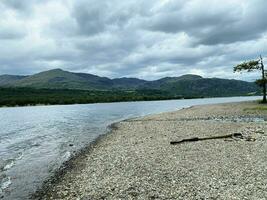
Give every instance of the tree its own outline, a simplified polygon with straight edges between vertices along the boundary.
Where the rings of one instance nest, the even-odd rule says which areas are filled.
[[[244,71],[251,72],[256,70],[260,70],[261,72],[261,79],[256,80],[256,84],[258,84],[261,88],[262,86],[263,92],[263,103],[267,103],[266,98],[266,93],[267,75],[267,70],[264,69],[264,66],[262,57],[260,56],[261,57],[257,60],[253,60],[246,62],[241,63],[234,67],[234,72],[239,72]]]

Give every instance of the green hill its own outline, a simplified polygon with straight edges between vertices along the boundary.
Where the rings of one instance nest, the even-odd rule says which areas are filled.
[[[141,80],[136,78],[123,78],[111,79],[104,77],[100,77],[95,75],[83,73],[74,73],[66,71],[59,69],[52,70],[46,71],[30,76],[23,77],[15,76],[10,76],[10,79],[4,78],[8,75],[0,76],[0,86],[21,87],[27,87],[41,89],[41,88],[52,89],[66,89],[99,90],[122,89],[135,89],[139,86],[146,82],[145,80]]]
[[[14,84],[15,82],[25,78],[28,76],[24,76],[8,75],[1,75],[0,78],[0,86],[6,86]]]
[[[203,97],[220,96],[233,96],[240,95],[259,94],[259,88],[255,83],[235,80],[212,78],[206,78],[196,75],[189,74],[178,77],[167,77],[153,81],[148,81],[135,78],[120,78],[112,79],[84,73],[73,73],[59,69],[55,69],[28,76],[18,76],[4,75],[0,76],[0,87],[26,88],[45,89],[61,89],[84,90],[99,90],[103,91],[118,90],[130,91],[137,90],[142,90],[163,91],[175,97],[180,97],[199,96]]]
[[[19,80],[9,85],[12,87],[27,87],[36,88],[59,89],[86,89],[84,90],[93,89],[105,89],[105,88],[109,83],[109,79],[96,76],[88,74],[73,73],[61,70],[62,69],[53,69],[55,70],[51,70],[39,73]]]
[[[187,96],[202,96],[207,97],[226,96],[230,96],[254,94],[258,93],[259,89],[255,83],[242,81],[238,80],[220,79],[216,78],[203,78],[199,76],[193,75],[186,75],[180,77],[170,78],[166,78],[151,82],[147,83],[142,87],[145,89],[155,89],[160,90],[167,91],[174,95]]]

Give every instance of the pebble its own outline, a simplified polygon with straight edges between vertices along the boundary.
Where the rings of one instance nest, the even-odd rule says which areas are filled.
[[[266,118],[266,112],[249,113],[245,112],[246,108],[259,105],[249,102],[247,103],[236,103],[200,106],[196,106],[178,111],[148,116],[140,119],[128,120],[116,124],[116,129],[102,138],[94,148],[77,160],[76,167],[66,172],[56,184],[51,186],[55,191],[47,189],[39,199],[127,199],[184,199],[188,200],[203,199],[267,199],[267,138],[264,134],[267,130],[266,122],[257,120],[231,120],[235,119],[253,119],[257,113],[257,118]],[[169,144],[171,140],[178,140],[190,137],[199,137],[224,135],[232,133],[242,133],[245,139],[240,138],[227,142],[222,139],[193,142],[174,146]]]

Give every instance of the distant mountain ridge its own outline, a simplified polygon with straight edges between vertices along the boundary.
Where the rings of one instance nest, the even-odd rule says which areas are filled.
[[[8,85],[14,83],[14,82],[25,78],[28,76],[9,75],[0,75],[0,86],[3,85]]]
[[[65,71],[61,69],[54,69],[27,76],[3,75],[0,76],[0,87],[24,87],[40,89],[64,89],[87,90],[158,90],[167,92],[175,96],[225,96],[244,95],[255,94],[259,92],[258,86],[254,83],[237,80],[222,79],[216,78],[204,78],[197,75],[189,74],[178,77],[166,77],[158,80],[148,81],[136,78],[119,78],[111,79],[106,77],[102,77],[91,74],[81,73],[76,73]]]
[[[106,77],[100,77],[96,75],[83,73],[76,73],[65,71],[61,69],[54,69],[27,76],[23,76],[5,75],[0,76],[0,86],[9,87],[26,87],[37,88],[60,89],[75,89],[90,90],[95,89],[99,90],[122,89],[129,89],[129,88],[133,89],[147,81],[135,78],[122,78],[110,79]],[[8,80],[4,77],[9,76]],[[2,76],[4,79],[2,81]]]

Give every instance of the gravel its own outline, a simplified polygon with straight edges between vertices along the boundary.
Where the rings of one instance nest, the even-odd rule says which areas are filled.
[[[260,106],[253,102],[223,104],[192,107],[178,111],[123,121],[116,124],[111,132],[100,139],[93,145],[72,161],[72,167],[62,173],[55,182],[46,185],[35,197],[39,199],[81,199],[85,200],[98,199],[220,199],[267,199],[267,128],[266,124],[267,112],[254,109],[249,109]],[[205,137],[225,135],[239,133],[254,140],[245,140],[241,138],[207,140],[174,145],[170,145],[170,141],[194,137]]]

